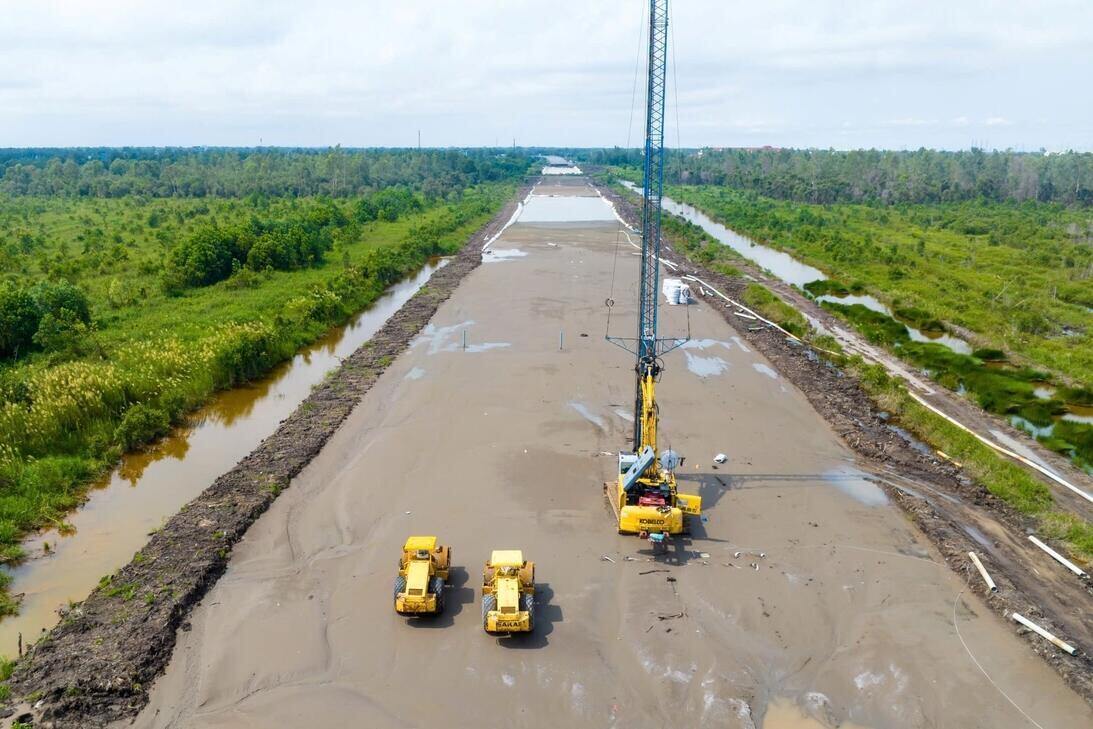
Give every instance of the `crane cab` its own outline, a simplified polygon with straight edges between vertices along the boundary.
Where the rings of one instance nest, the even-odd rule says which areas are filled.
[[[701,515],[701,496],[677,493],[675,475],[664,467],[666,459],[663,454],[659,463],[652,463],[649,454],[619,453],[619,475],[616,483],[607,485],[608,495],[617,518],[619,533],[644,535],[655,534],[677,535],[687,532],[687,517]]]

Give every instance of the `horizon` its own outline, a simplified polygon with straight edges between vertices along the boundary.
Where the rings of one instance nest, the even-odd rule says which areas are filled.
[[[540,156],[548,152],[619,150],[640,152],[643,147],[548,145],[455,145],[441,146],[345,145],[337,142],[330,145],[215,145],[203,144],[181,145],[170,144],[164,145],[73,145],[0,146],[0,153],[37,151],[42,152],[74,152],[96,150],[171,151],[193,152],[208,151],[289,151],[318,152],[339,150],[347,152],[366,151],[452,151],[475,150],[519,151]],[[848,147],[843,148],[765,145],[753,146],[716,145],[697,147],[666,148],[666,152],[735,151],[757,152],[765,151],[823,152],[836,153],[874,152],[885,153],[914,153],[920,151],[957,154],[978,151],[986,154],[1087,155],[1093,154],[1093,150],[1067,149],[1054,150],[1042,147],[1035,149],[965,147],[961,148],[919,147],[914,148]]]

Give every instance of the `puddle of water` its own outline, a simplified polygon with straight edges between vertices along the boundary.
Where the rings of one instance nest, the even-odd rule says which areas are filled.
[[[865,295],[854,295],[852,294],[840,297],[832,295],[822,295],[815,298],[816,302],[831,302],[849,306],[859,304],[873,311],[887,315],[892,316],[891,310],[885,305],[878,300],[871,296]]]
[[[917,342],[942,344],[957,353],[970,355],[973,351],[971,345],[964,340],[944,332],[928,332],[919,330],[902,322],[911,340]],[[873,311],[881,313],[900,321],[887,306],[872,296],[864,295],[849,295],[840,297],[831,295],[823,295],[815,298],[817,302],[831,302],[846,305],[860,304]]]
[[[868,729],[861,725],[850,722],[845,722],[835,725],[822,722],[806,714],[798,705],[787,699],[776,699],[767,706],[761,727],[761,729]]]
[[[704,357],[693,354],[690,352],[685,352],[686,361],[688,370],[699,377],[703,378],[721,375],[729,369],[729,363],[719,357]]]
[[[405,379],[410,380],[416,380],[421,379],[425,375],[426,371],[422,368],[418,367],[414,367],[405,375]]]
[[[775,370],[763,363],[753,363],[752,366],[756,371],[772,379],[778,379],[778,375]]]
[[[1078,423],[1093,424],[1093,406],[1086,406],[1066,404],[1067,412],[1061,416],[1061,419]]]
[[[866,478],[864,473],[854,470],[840,470],[836,469],[823,473],[824,481],[831,484],[850,497],[867,506],[882,506],[888,504],[888,497],[880,487]]]
[[[733,348],[729,342],[713,339],[696,339],[684,342],[680,347],[684,351],[687,369],[698,377],[703,378],[720,375],[729,370],[730,364],[720,357],[714,356],[700,356],[688,350],[704,350],[720,346],[727,350]]]
[[[904,324],[912,341],[928,343],[933,343],[940,344],[959,354],[971,355],[973,350],[970,344],[964,340],[943,332],[924,332]]]
[[[491,263],[508,261],[513,259],[526,257],[528,253],[518,249],[491,249],[484,250],[482,257],[482,263]]]
[[[1046,426],[1038,426],[1028,420],[1017,415],[1010,415],[1010,423],[1015,427],[1029,433],[1038,438],[1051,436],[1054,428],[1054,423]]]
[[[511,347],[511,343],[503,342],[473,342],[466,339],[464,333],[475,323],[472,319],[456,324],[443,327],[437,327],[430,322],[413,341],[410,346],[415,347],[428,342],[427,354],[431,356],[441,352],[453,352],[478,353],[495,349]]]
[[[1054,387],[1043,385],[1034,388],[1034,394],[1037,398],[1045,400],[1052,398],[1057,390]]]
[[[578,175],[582,174],[581,168],[572,165],[570,166],[544,166],[541,171],[541,174],[546,175]]]
[[[961,525],[962,530],[977,543],[986,549],[991,550],[993,545],[989,539],[977,528],[971,525]]]
[[[580,414],[584,418],[595,425],[600,429],[606,432],[607,428],[604,419],[600,416],[594,413],[583,403],[575,401],[570,401],[568,405]]]
[[[45,542],[50,545],[51,556],[29,559],[12,570],[12,594],[24,593],[20,614],[0,621],[0,654],[16,655],[18,634],[22,633],[25,642],[35,642],[43,628],[50,628],[58,621],[57,608],[70,600],[83,600],[101,578],[128,562],[146,542],[149,534],[274,431],[281,420],[291,414],[328,372],[366,341],[447,261],[438,259],[395,286],[349,324],[330,333],[271,372],[266,378],[219,394],[178,429],[149,450],[124,456],[119,466],[90,493],[86,504],[67,518],[77,532],[65,537],[52,530],[28,539],[24,546],[30,556],[42,555]]]
[[[933,457],[934,453],[929,447],[916,438],[908,431],[896,425],[889,424],[887,427],[898,435],[909,445],[918,452],[928,456]]]
[[[581,196],[549,196],[532,194],[528,199],[517,221],[518,224],[529,223],[550,223],[595,222],[615,223],[617,220],[613,209],[607,201],[601,197]]]

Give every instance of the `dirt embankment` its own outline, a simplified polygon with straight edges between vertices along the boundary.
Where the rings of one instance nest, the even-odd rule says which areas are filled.
[[[448,265],[442,268],[369,340],[328,377],[272,435],[165,524],[131,562],[103,582],[83,603],[72,607],[54,630],[40,639],[18,664],[10,683],[13,697],[25,699],[29,705],[0,709],[0,715],[19,718],[25,710],[38,725],[60,727],[98,727],[136,714],[147,702],[147,691],[171,658],[178,628],[187,629],[187,616],[225,570],[233,545],[316,455],[390,363],[411,342],[466,275],[480,264],[482,244],[502,228],[530,188],[526,187],[470,239]]]
[[[793,383],[853,450],[870,463],[891,496],[937,547],[953,570],[967,578],[969,586],[1004,620],[1015,610],[1082,648],[1093,646],[1093,618],[1085,608],[1093,594],[1093,587],[1050,562],[1025,539],[1034,522],[1009,507],[955,465],[909,443],[892,425],[888,414],[878,409],[855,376],[820,358],[813,350],[769,327],[746,326],[721,299],[710,298],[725,318]],[[1093,660],[1087,651],[1072,657],[1047,644],[1043,639],[1025,630],[1030,647],[1047,661],[1086,701],[1093,705]],[[749,281],[716,273],[686,258],[675,248],[669,259],[683,264],[676,273],[696,275],[739,302]],[[610,189],[600,188],[603,195],[613,202],[623,219],[639,228],[640,209]],[[969,550],[980,553],[998,587],[997,592],[989,593],[967,556]]]

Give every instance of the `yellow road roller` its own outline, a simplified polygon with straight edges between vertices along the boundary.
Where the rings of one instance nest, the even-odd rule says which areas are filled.
[[[484,630],[490,634],[504,634],[530,632],[534,629],[534,563],[524,560],[521,550],[494,550],[483,571],[482,617]]]
[[[394,604],[396,612],[402,615],[436,615],[443,611],[445,585],[449,577],[451,557],[451,548],[438,545],[436,536],[411,536],[406,540],[398,564],[399,568],[394,587]]]

